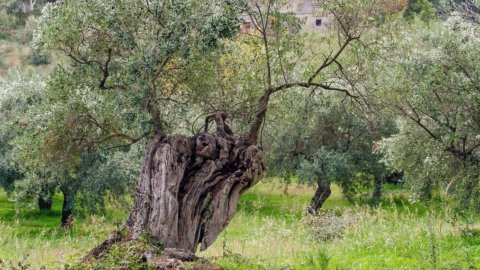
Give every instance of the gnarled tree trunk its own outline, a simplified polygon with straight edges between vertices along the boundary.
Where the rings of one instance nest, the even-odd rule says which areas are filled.
[[[251,144],[246,136],[234,136],[228,126],[224,125],[222,119],[216,118],[217,124],[217,132],[213,133],[204,132],[192,137],[178,135],[164,136],[160,134],[156,135],[149,144],[145,152],[143,165],[136,193],[134,206],[128,221],[129,233],[130,238],[135,239],[144,233],[162,243],[164,248],[171,248],[182,249],[194,252],[200,243],[202,250],[210,246],[233,217],[241,194],[260,180],[265,170],[265,159],[263,149]]]

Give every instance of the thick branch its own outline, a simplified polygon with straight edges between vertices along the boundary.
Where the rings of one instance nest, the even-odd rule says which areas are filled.
[[[151,114],[154,126],[155,133],[159,135],[164,136],[163,126],[161,120],[161,116],[159,111],[156,107],[156,102],[149,100],[147,103],[146,107],[147,109],[150,113]]]
[[[308,82],[294,82],[292,83],[286,83],[273,88],[269,88],[266,90],[264,95],[260,98],[257,111],[256,118],[250,129],[249,134],[249,140],[252,144],[256,144],[258,140],[259,131],[265,118],[269,100],[271,95],[272,94],[279,91],[284,90],[295,87],[301,87],[305,88],[316,87],[326,90],[331,91],[341,92],[354,99],[358,98],[358,96],[351,94],[348,90],[334,87],[328,84]]]

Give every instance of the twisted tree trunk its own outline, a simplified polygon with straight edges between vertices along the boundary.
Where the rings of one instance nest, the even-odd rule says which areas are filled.
[[[310,204],[307,209],[308,214],[315,214],[320,209],[331,194],[331,192],[330,181],[327,180],[320,177],[319,176],[319,180],[317,184],[317,188],[313,198]]]
[[[246,136],[235,136],[223,122],[218,114],[215,119],[217,123],[217,132],[213,133],[204,132],[192,137],[174,135],[166,137],[159,134],[154,137],[145,151],[143,167],[140,176],[134,206],[128,221],[130,239],[136,239],[144,233],[162,243],[164,248],[173,248],[182,249],[194,252],[200,243],[202,250],[210,246],[233,217],[241,194],[260,180],[265,169],[265,159],[263,149],[251,144]]]

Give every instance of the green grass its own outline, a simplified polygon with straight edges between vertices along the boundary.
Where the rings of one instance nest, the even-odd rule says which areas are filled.
[[[427,207],[422,204],[409,204],[406,193],[394,187],[388,187],[382,205],[377,208],[367,205],[354,205],[343,198],[338,187],[334,186],[332,196],[326,201],[324,214],[317,217],[304,217],[304,211],[314,193],[314,189],[304,186],[290,185],[286,195],[283,186],[274,181],[264,181],[253,188],[242,197],[237,214],[225,231],[221,234],[213,246],[198,254],[228,269],[480,269],[480,224],[474,215],[468,224],[457,218],[448,207]],[[74,229],[70,231],[59,229],[61,198],[56,195],[53,212],[41,214],[35,209],[15,210],[15,204],[8,200],[4,192],[0,192],[0,260],[15,263],[22,261],[39,270],[42,265],[49,269],[59,269],[62,265],[74,263],[93,247],[103,241],[125,215],[117,210],[109,219],[95,216],[84,219],[76,219]]]
[[[465,233],[467,225],[455,219],[448,207],[443,208],[436,206],[434,212],[421,203],[409,204],[406,192],[391,187],[387,188],[381,205],[377,209],[367,205],[354,205],[343,199],[338,188],[334,186],[332,194],[324,206],[327,214],[319,218],[320,223],[309,224],[308,218],[302,218],[304,210],[314,192],[311,188],[292,186],[288,195],[283,194],[283,189],[274,183],[260,183],[242,198],[239,212],[213,246],[200,254],[228,269],[476,269],[480,268],[480,227],[478,223],[468,225],[473,229],[471,234]],[[333,237],[328,233],[338,231]]]
[[[89,250],[99,243],[103,241],[108,234],[115,229],[114,220],[107,220],[104,218],[96,216],[92,216],[86,219],[75,219],[74,228],[70,230],[64,230],[59,227],[62,201],[60,196],[55,196],[54,203],[52,211],[45,213],[40,213],[36,208],[28,207],[17,210],[15,203],[8,199],[5,193],[0,190],[0,259],[8,265],[18,265],[19,262],[30,265],[32,269],[40,269],[43,265],[47,269],[59,269],[62,265],[71,263],[76,261]]]

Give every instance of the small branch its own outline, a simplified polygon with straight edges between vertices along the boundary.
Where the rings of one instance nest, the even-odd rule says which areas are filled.
[[[351,42],[355,40],[359,39],[359,37],[354,37],[348,36],[346,40],[332,58],[331,54],[328,56],[315,72],[312,76],[309,77],[308,82],[310,83],[319,75],[321,71],[328,67],[333,63],[338,63],[337,59]]]
[[[121,138],[125,139],[129,141],[133,144],[141,140],[146,137],[147,133],[139,137],[133,137],[129,135],[122,133],[117,132],[113,132],[101,138],[95,138],[97,139],[92,138],[82,137],[76,137],[72,139],[75,140],[83,140],[87,139],[91,142],[89,143],[97,144],[102,143],[113,138]]]
[[[229,135],[233,136],[234,134],[231,128],[231,127],[226,124],[226,121],[228,117],[226,113],[222,112],[217,112],[217,113],[207,116],[205,120],[205,125],[204,132],[208,132],[210,122],[215,121],[217,126],[217,132],[221,133],[223,135]]]
[[[344,35],[340,35],[345,38],[343,44],[341,43],[339,48],[335,53],[332,50],[329,55],[325,58],[323,62],[307,80],[306,82],[297,82],[289,83],[282,68],[282,72],[284,76],[285,83],[274,87],[272,84],[272,72],[270,64],[270,55],[267,32],[270,10],[272,2],[268,0],[267,14],[264,16],[259,5],[255,5],[258,11],[260,18],[260,23],[254,14],[248,14],[252,20],[254,25],[262,35],[264,48],[266,56],[267,80],[268,85],[258,102],[256,117],[250,128],[249,134],[247,134],[249,142],[252,144],[257,144],[260,129],[265,118],[268,105],[271,94],[283,90],[295,87],[305,87],[303,88],[318,87],[325,90],[342,92],[348,96],[356,99],[358,96],[351,94],[348,90],[334,87],[330,84],[320,83],[315,83],[314,81],[323,70],[335,63],[341,68],[342,67],[338,60],[340,56],[351,42],[360,39],[360,35],[353,35],[350,31],[351,24],[345,25],[339,16],[333,12],[335,17],[339,22]]]
[[[348,96],[353,98],[357,98],[360,96],[354,95],[347,90],[342,88],[332,87],[331,84],[316,83],[310,82],[294,82],[292,83],[288,83],[278,86],[274,88],[271,88],[269,92],[272,94],[276,92],[284,90],[295,87],[302,87],[304,88],[317,87],[321,88],[325,90],[341,92],[346,94]]]
[[[109,75],[109,64],[111,60],[112,56],[112,50],[110,47],[108,50],[108,54],[107,61],[106,61],[104,66],[102,67],[101,68],[103,72],[103,77],[101,80],[99,85],[100,89],[106,89],[105,84],[107,79]]]

